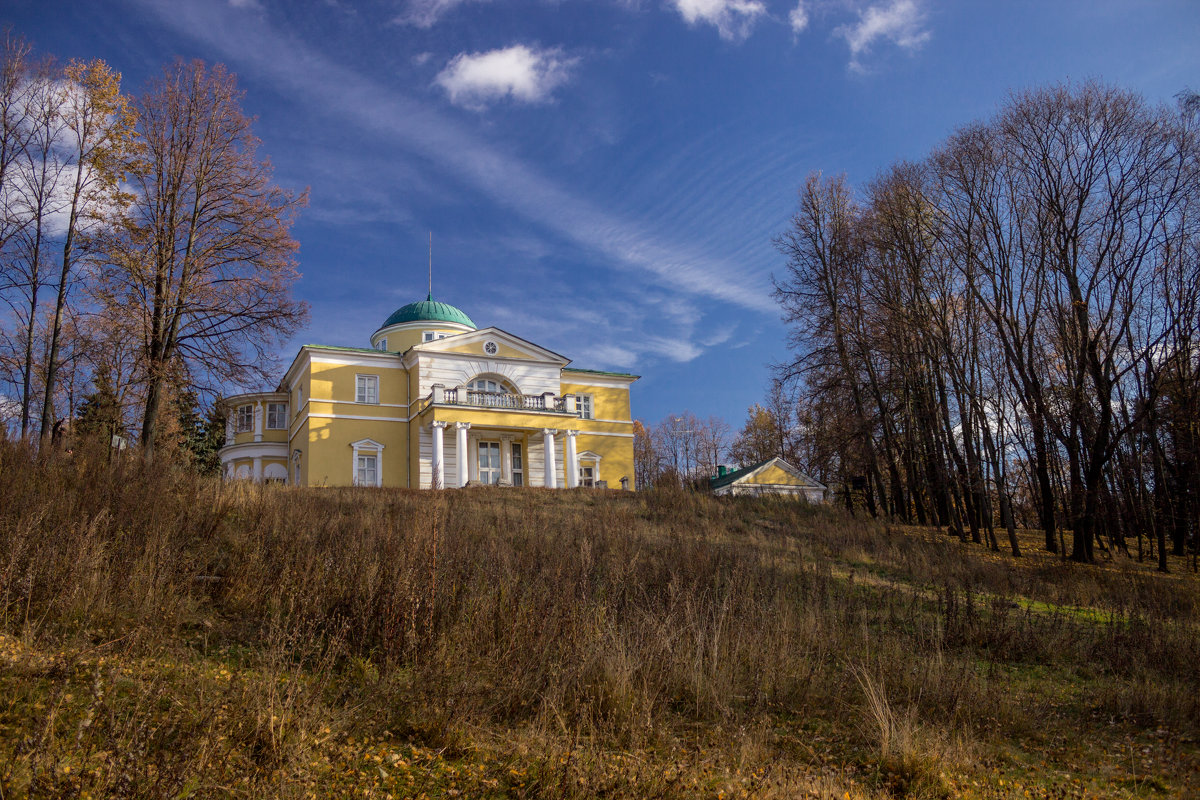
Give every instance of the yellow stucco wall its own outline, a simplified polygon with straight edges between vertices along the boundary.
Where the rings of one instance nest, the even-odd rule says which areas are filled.
[[[424,343],[424,331],[434,331],[435,338],[441,335],[449,337],[461,334],[464,331],[436,327],[431,325],[430,327],[393,331],[386,334],[387,342],[387,352],[402,353],[417,344]]]
[[[533,356],[526,352],[510,346],[502,342],[497,342],[497,352],[492,357],[533,360]],[[446,348],[444,352],[485,355],[484,341],[477,341]]]
[[[759,484],[801,486],[809,485],[777,466],[773,464],[755,475],[748,477],[741,481],[742,483]]]
[[[600,456],[598,480],[607,481],[609,489],[620,489],[620,477],[628,477],[630,489],[634,486],[633,439],[624,437],[592,436],[582,433],[577,436],[577,453],[591,451]]]
[[[561,385],[563,394],[589,394],[593,396],[593,414],[596,419],[624,420],[631,420],[630,408],[629,391],[627,387],[618,387],[597,386],[575,381],[568,382],[565,378]]]
[[[329,400],[354,403],[356,399],[356,379],[358,375],[373,375],[379,377],[379,403],[384,405],[407,404],[406,372],[397,358],[394,367],[377,364],[349,365],[329,363],[318,360],[311,364],[311,388],[310,401]]]

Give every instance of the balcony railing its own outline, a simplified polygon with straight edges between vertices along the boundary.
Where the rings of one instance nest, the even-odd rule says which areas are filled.
[[[577,417],[579,413],[575,409],[568,410],[567,399],[548,393],[533,395],[503,392],[491,392],[468,389],[464,387],[446,388],[435,386],[425,402],[424,406],[441,404],[499,409],[534,411],[548,413],[569,414]]]

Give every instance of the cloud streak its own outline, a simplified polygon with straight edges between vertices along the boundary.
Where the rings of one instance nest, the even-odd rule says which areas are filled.
[[[426,30],[431,28],[453,9],[472,0],[409,0],[403,13],[393,19],[393,23],[403,25],[409,25]],[[485,2],[488,0],[473,0],[476,2]]]
[[[641,276],[683,294],[722,300],[753,311],[773,313],[777,310],[762,280],[750,279],[733,265],[687,245],[663,239],[658,231],[608,213],[538,174],[533,168],[483,142],[437,112],[336,63],[292,37],[276,32],[259,19],[218,5],[160,0],[133,0],[179,34],[200,40],[240,69],[252,71],[257,78],[303,98],[306,106],[323,108],[331,117],[376,135],[430,161],[499,204],[601,256],[616,269]]]

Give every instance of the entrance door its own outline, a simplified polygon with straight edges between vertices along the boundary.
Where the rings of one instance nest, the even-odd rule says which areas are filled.
[[[501,474],[500,442],[480,441],[478,445],[478,482],[482,484],[495,485],[499,483]]]

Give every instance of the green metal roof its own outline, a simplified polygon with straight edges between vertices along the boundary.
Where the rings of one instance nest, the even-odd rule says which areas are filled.
[[[366,353],[378,355],[394,355],[394,353],[387,351],[383,351],[373,348],[368,348],[341,346],[310,344],[306,344],[301,347],[312,349]]]
[[[463,311],[451,305],[433,300],[431,295],[425,300],[408,304],[395,311],[382,325],[381,329],[395,324],[419,321],[436,321],[463,324],[475,330],[476,325]]]
[[[626,373],[597,370],[569,367],[564,367],[562,371],[608,376],[632,378],[636,379],[642,377],[637,375]]]
[[[738,470],[727,472],[725,476],[721,477],[709,477],[709,486],[710,490],[714,490],[729,485],[738,479],[770,462],[773,458],[760,462]]]

